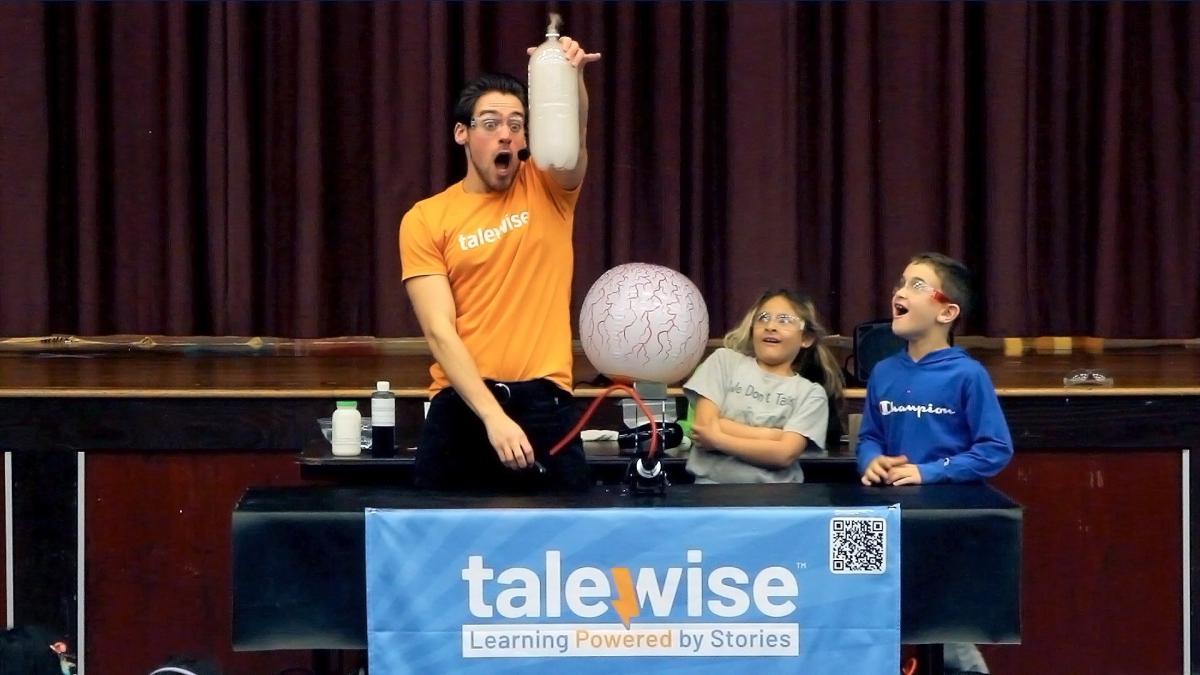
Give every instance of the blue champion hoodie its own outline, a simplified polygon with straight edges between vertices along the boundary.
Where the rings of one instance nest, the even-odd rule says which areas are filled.
[[[1013,452],[1010,433],[989,375],[982,365],[959,348],[948,348],[931,352],[915,363],[904,350],[878,363],[870,374],[857,448],[857,460],[860,476],[874,458],[882,454],[893,456],[905,455],[919,469],[923,483],[978,481],[996,475],[1010,460]]]

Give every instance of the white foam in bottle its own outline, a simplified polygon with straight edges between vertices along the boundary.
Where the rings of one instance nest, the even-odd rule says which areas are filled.
[[[546,34],[546,41],[536,49],[530,58],[528,72],[530,114],[529,133],[530,151],[537,165],[543,169],[572,170],[577,163],[579,146],[578,75],[576,68],[568,61],[559,43],[558,26],[561,20],[557,14],[551,14],[551,21]]]

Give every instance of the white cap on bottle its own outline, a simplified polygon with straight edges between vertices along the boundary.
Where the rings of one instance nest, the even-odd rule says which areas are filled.
[[[377,381],[377,391],[390,391],[390,381]]]

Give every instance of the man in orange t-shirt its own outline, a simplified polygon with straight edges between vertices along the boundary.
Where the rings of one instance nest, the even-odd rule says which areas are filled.
[[[417,450],[415,478],[418,485],[432,488],[527,489],[545,486],[585,490],[589,481],[582,445],[577,437],[552,458],[547,451],[572,428],[579,415],[572,397],[572,352],[569,308],[573,263],[572,230],[575,204],[587,168],[586,141],[587,95],[582,74],[584,65],[601,57],[584,51],[576,41],[562,37],[562,48],[578,72],[580,143],[578,163],[571,171],[543,170],[525,159],[527,107],[524,85],[509,75],[484,75],[464,87],[455,109],[454,140],[466,151],[467,173],[463,180],[413,206],[402,220],[399,237],[403,281],[436,362],[432,368],[431,402]]]

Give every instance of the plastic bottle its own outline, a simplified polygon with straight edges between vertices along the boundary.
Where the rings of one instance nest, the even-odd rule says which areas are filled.
[[[558,27],[561,21],[559,15],[551,13],[546,35],[546,41],[536,49],[530,58],[528,69],[528,87],[530,116],[528,137],[533,158],[541,169],[572,170],[577,163],[579,146],[579,95],[577,70],[567,59],[559,43]]]
[[[377,381],[377,389],[371,396],[371,414],[372,456],[379,458],[395,457],[395,396],[390,390],[390,383],[386,381]]]
[[[355,401],[338,401],[336,409],[332,417],[332,453],[336,456],[356,456],[361,454],[361,428],[362,420]]]

